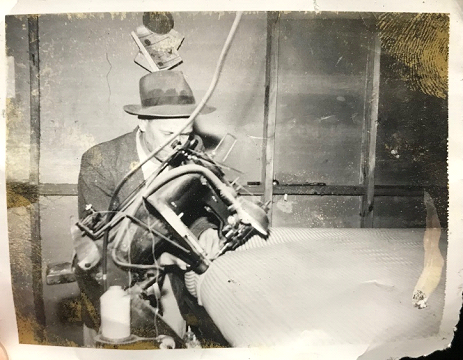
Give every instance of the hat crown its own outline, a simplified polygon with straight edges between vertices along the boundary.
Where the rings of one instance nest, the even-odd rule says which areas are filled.
[[[141,104],[130,104],[124,106],[124,110],[129,114],[154,118],[165,118],[188,117],[192,114],[197,107],[193,93],[190,87],[186,81],[181,71],[165,70],[147,74],[140,79],[139,85]],[[213,112],[216,108],[204,105],[199,113],[206,114]]]
[[[139,84],[141,103],[143,107],[166,105],[191,105],[195,104],[195,99],[192,91],[185,79],[182,72],[169,70],[167,71],[159,71],[148,74],[142,77]]]

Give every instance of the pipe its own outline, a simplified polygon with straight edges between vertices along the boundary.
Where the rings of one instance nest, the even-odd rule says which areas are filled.
[[[218,194],[225,202],[227,206],[233,208],[238,213],[241,218],[248,218],[247,213],[242,206],[237,200],[232,190],[225,184],[210,170],[199,165],[189,164],[171,170],[158,176],[153,182],[150,187],[143,192],[137,199],[138,207],[136,202],[133,208],[136,211],[141,202],[148,197],[173,180],[185,175],[196,174],[204,176],[218,193]],[[114,262],[121,266],[142,269],[158,268],[157,266],[151,265],[145,265],[131,264],[118,260],[116,254],[116,250],[123,236],[119,236],[112,250],[112,257]],[[200,258],[203,258],[200,250],[202,250],[201,246],[193,239],[186,238],[185,240],[189,243],[190,247],[200,254]],[[266,230],[260,227],[256,224],[252,225],[263,235],[267,234]],[[131,216],[127,216],[129,220],[133,220],[138,223],[136,219]],[[170,242],[172,241],[166,238],[160,233],[158,234]],[[155,206],[158,211],[162,214],[161,210]],[[149,231],[156,231],[150,228]],[[124,229],[119,229],[119,233]],[[181,250],[185,250],[183,247]]]
[[[178,137],[186,128],[192,124],[199,113],[210,98],[218,82],[220,74],[223,68],[224,62],[241,19],[242,12],[237,12],[233,23],[220,55],[210,86],[204,97],[189,117],[187,123],[166,141],[151,153],[134,168],[128,173],[124,177],[117,186],[110,201],[108,211],[112,211],[119,193],[121,189],[131,176],[165,147]],[[107,277],[107,249],[109,241],[109,230],[105,232],[103,240],[103,262],[102,266],[104,291],[108,290]],[[105,222],[109,222],[112,216],[108,215]]]
[[[191,164],[172,169],[167,172],[161,174],[156,178],[154,180],[150,187],[143,192],[138,198],[134,204],[132,209],[136,212],[142,201],[173,180],[185,175],[192,174],[198,174],[207,178],[212,185],[217,191],[220,197],[223,198],[226,204],[236,209],[238,213],[242,214],[244,211],[236,200],[235,196],[225,184],[210,170],[198,165]],[[121,266],[143,269],[157,268],[157,266],[151,265],[130,265],[117,259],[116,250],[123,236],[119,236],[112,250],[112,258],[115,263]],[[193,238],[190,247],[200,253],[201,246]],[[126,229],[124,228],[119,230],[119,234]],[[131,220],[136,220],[131,216],[127,216]],[[110,231],[105,231],[105,237],[109,232]],[[160,236],[165,238],[161,233]],[[150,229],[150,231],[154,231],[154,229]],[[171,243],[170,239],[167,240]]]
[[[220,55],[217,66],[208,90],[203,98],[188,119],[187,123],[160,146],[154,150],[125,176],[117,186],[111,199],[110,206],[110,210],[112,209],[117,195],[122,187],[133,174],[174,140],[183,133],[184,130],[192,124],[199,113],[210,98],[218,82],[220,74],[223,68],[224,62],[242,15],[242,12],[237,12],[235,19]]]
[[[175,179],[184,175],[193,174],[198,174],[207,178],[216,190],[218,190],[219,194],[229,206],[232,205],[238,208],[240,205],[236,200],[235,195],[231,192],[229,187],[224,183],[210,170],[202,166],[194,164],[188,164],[170,170],[160,175],[156,178],[148,189],[144,191],[142,197],[147,198],[160,188]]]

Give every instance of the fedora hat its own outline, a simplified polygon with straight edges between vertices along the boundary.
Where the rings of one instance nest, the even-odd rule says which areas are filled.
[[[125,105],[124,109],[127,113],[135,115],[156,117],[163,118],[188,117],[193,112],[197,105],[192,91],[185,79],[181,71],[164,70],[166,71],[159,71],[147,74],[140,79],[139,85],[141,105],[135,104]],[[216,109],[212,107],[204,106],[200,114],[208,114]]]

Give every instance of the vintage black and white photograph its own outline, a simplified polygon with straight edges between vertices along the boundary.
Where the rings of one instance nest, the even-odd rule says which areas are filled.
[[[454,334],[441,331],[446,301],[449,187],[448,166],[449,108],[448,88],[450,16],[446,13],[256,11],[252,12],[210,12],[146,11],[7,15],[5,21],[7,71],[6,102],[6,168],[7,214],[11,279],[19,342],[23,344],[112,349],[181,349],[337,346],[365,346],[361,359],[373,359],[392,344],[422,342],[438,337],[449,345]]]

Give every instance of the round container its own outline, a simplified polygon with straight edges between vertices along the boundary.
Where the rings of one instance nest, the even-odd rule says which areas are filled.
[[[114,341],[118,341],[126,339],[130,337],[130,296],[119,286],[112,286],[100,297],[101,315],[101,336],[106,339]]]

